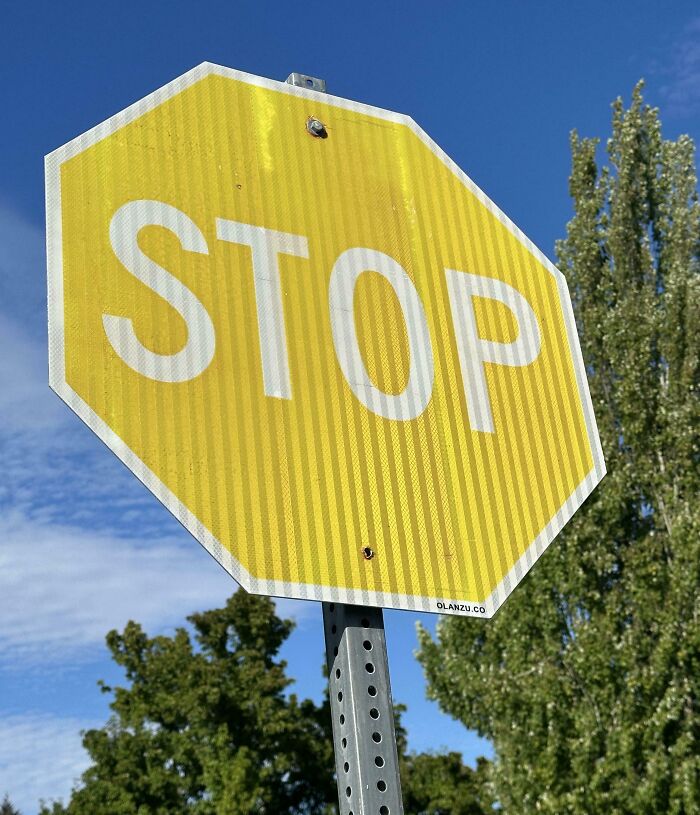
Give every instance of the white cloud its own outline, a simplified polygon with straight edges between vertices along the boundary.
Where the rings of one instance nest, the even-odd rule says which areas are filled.
[[[7,793],[14,806],[26,815],[38,810],[39,799],[68,799],[72,787],[89,763],[89,757],[82,747],[80,731],[98,726],[99,723],[69,718],[62,718],[40,713],[28,713],[21,715],[0,716],[0,799]]]
[[[669,115],[683,117],[692,115],[700,111],[700,17],[694,17],[681,34],[668,50],[668,59],[659,71],[665,82],[660,89]]]
[[[48,389],[46,326],[46,268],[43,231],[28,223],[0,200],[0,431],[3,435],[20,431],[42,432],[63,422],[66,415],[55,396]]]
[[[130,618],[139,621],[151,633],[182,624],[186,615],[194,611],[209,609],[223,602],[236,587],[236,582],[222,570],[198,544],[183,532],[181,537],[147,541],[88,531],[80,528],[46,525],[11,515],[0,520],[0,595],[3,599],[3,612],[0,618],[0,650],[3,668],[24,668],[41,663],[74,661],[94,656],[94,649],[103,643],[106,632],[113,628],[121,629]],[[316,610],[315,604],[279,600],[278,612],[286,616],[303,617]]]
[[[14,211],[7,203],[0,201],[0,305],[4,314],[16,320],[29,323],[31,331],[42,331],[46,321],[46,269],[44,233],[42,229],[30,223]]]
[[[0,312],[0,425],[3,433],[26,431],[34,433],[52,430],[65,423],[67,416],[66,409],[61,406],[57,397],[48,389],[47,352],[36,340],[32,339],[16,321]]]

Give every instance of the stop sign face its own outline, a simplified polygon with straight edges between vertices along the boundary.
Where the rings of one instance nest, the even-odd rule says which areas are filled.
[[[409,117],[205,63],[47,157],[51,386],[246,589],[256,593],[491,617],[605,472],[566,284],[561,274]]]

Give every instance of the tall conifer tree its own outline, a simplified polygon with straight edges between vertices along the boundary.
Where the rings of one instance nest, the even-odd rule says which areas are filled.
[[[607,145],[609,166],[598,169],[598,141],[573,135],[570,187],[575,213],[556,252],[570,287],[609,474],[496,617],[488,621],[452,617],[440,622],[436,642],[422,630],[420,655],[432,694],[446,711],[491,739],[497,756],[491,774],[493,790],[505,813],[689,815],[700,811],[700,224],[693,142],[685,135],[674,141],[663,140],[658,111],[644,104],[640,82],[627,110],[620,99],[613,104],[612,136]]]

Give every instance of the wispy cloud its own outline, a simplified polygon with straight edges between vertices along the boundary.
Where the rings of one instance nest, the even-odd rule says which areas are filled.
[[[193,610],[207,608],[224,601],[236,585],[193,540],[172,539],[153,542],[95,533],[81,528],[42,524],[11,516],[0,521],[0,538],[3,542],[0,558],[0,594],[3,598],[3,613],[0,617],[0,650],[4,667],[50,661],[74,661],[91,653],[90,649],[102,645],[107,630],[123,627],[129,619],[136,619],[152,632],[178,624]]]
[[[700,16],[697,16],[688,23],[681,35],[677,38],[668,51],[667,61],[656,68],[664,83],[661,87],[661,93],[665,103],[665,112],[672,116],[686,117],[700,112]]]
[[[0,496],[0,508],[4,513],[17,512],[35,521],[80,525],[97,530],[118,527],[121,535],[137,527],[139,535],[172,533],[176,523],[164,523],[167,514],[68,409],[48,387],[45,342],[26,331],[25,324],[7,316],[0,305]]]
[[[67,800],[72,787],[89,763],[88,755],[82,747],[80,731],[99,725],[98,723],[70,718],[61,718],[40,713],[30,713],[23,715],[0,716],[0,797],[7,793],[15,807],[24,813],[37,812],[39,799],[62,798]]]
[[[4,201],[0,198],[0,309],[6,316],[25,323],[32,334],[45,336],[46,311],[46,267],[43,229],[29,222]]]
[[[25,431],[37,432],[51,430],[65,424],[67,417],[58,400],[48,392],[46,352],[36,339],[29,335],[19,322],[0,311],[0,428],[3,435]]]

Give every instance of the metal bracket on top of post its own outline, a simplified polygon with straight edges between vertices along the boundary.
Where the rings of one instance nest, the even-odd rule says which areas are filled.
[[[322,604],[329,682],[329,689],[340,815],[403,815],[403,809],[394,720],[382,609],[326,602]],[[286,80],[289,84],[326,93],[325,80],[293,72]],[[311,130],[313,135],[322,135]]]
[[[286,80],[287,83],[295,86],[302,87],[324,93],[326,92],[326,84],[325,80],[296,72],[292,72]]]

